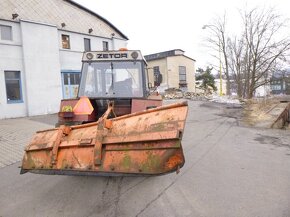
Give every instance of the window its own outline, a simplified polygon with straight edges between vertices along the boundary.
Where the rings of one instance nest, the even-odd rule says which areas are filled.
[[[84,38],[84,51],[91,51],[91,44],[90,39],[86,38]]]
[[[10,40],[11,42],[12,38],[12,27],[10,26],[0,25],[0,39],[3,40]]]
[[[86,96],[94,98],[96,97],[107,98],[125,98],[144,97],[143,87],[142,68],[142,62],[138,61],[134,62],[129,61],[127,62],[113,62],[115,63],[107,62],[100,62],[84,63],[83,67],[82,76],[80,87],[79,96]]]
[[[71,78],[70,84],[75,85],[79,85],[80,83],[80,78],[81,74],[79,73],[75,73],[70,75],[70,80]]]
[[[62,48],[66,49],[70,49],[70,39],[69,35],[63,35],[61,36],[62,38]]]
[[[9,103],[22,102],[21,82],[20,72],[18,71],[5,71],[5,80],[6,86],[7,102]]]
[[[108,42],[104,41],[103,42],[103,51],[108,51],[109,49],[109,47]]]
[[[160,85],[162,81],[162,74],[161,76],[159,66],[155,66],[153,67],[154,77],[154,87],[159,86],[160,86]]]
[[[160,72],[159,67],[160,66],[154,66],[153,69],[154,73]]]
[[[179,86],[182,87],[187,87],[186,78],[186,67],[184,66],[179,66]]]
[[[63,95],[64,99],[69,99],[76,98],[77,96],[79,85],[80,83],[81,73],[77,72],[62,72],[62,81]]]
[[[79,85],[80,83],[80,78],[81,74],[79,73],[64,73],[63,76],[64,81],[64,85]]]

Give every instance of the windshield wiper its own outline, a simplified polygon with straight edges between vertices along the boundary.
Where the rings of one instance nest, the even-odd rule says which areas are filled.
[[[109,87],[108,94],[110,95],[115,94],[114,89],[114,76],[113,71],[114,69],[112,61],[111,64],[111,86]]]

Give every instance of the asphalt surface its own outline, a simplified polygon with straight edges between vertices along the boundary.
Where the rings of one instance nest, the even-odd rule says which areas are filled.
[[[179,174],[171,174],[155,177],[92,177],[54,176],[30,174],[19,175],[20,162],[0,168],[0,217],[37,216],[67,216],[71,217],[116,216],[144,216],[173,217],[177,216],[208,217],[290,217],[290,132],[285,130],[278,130],[258,128],[249,128],[238,125],[239,109],[227,109],[221,105],[207,102],[189,101],[189,112],[183,139],[183,145],[186,162]],[[45,117],[36,120],[20,119],[30,126],[45,127]],[[15,143],[23,148],[25,144],[17,143],[18,138],[30,137],[30,134],[23,130],[18,129],[19,134],[13,134]],[[1,130],[8,133],[9,120],[0,121]]]

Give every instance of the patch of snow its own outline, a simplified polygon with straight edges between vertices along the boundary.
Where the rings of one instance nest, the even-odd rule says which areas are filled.
[[[210,101],[218,103],[228,104],[236,107],[237,106],[239,107],[243,104],[235,97],[231,96],[227,96],[223,95],[223,96],[216,95],[212,95],[212,98],[208,100]]]

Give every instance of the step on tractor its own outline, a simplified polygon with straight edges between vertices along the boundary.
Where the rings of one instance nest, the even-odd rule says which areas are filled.
[[[78,91],[78,97],[74,99],[63,99],[60,104],[60,110],[58,114],[58,122],[55,128],[36,132],[26,147],[21,167],[21,174],[28,172],[42,174],[79,175],[111,176],[158,175],[176,172],[184,165],[185,161],[181,143],[187,114],[188,106],[186,101],[163,105],[161,96],[149,88],[147,64],[139,50],[124,50],[112,51],[92,51],[83,53],[82,63],[81,80]]]

